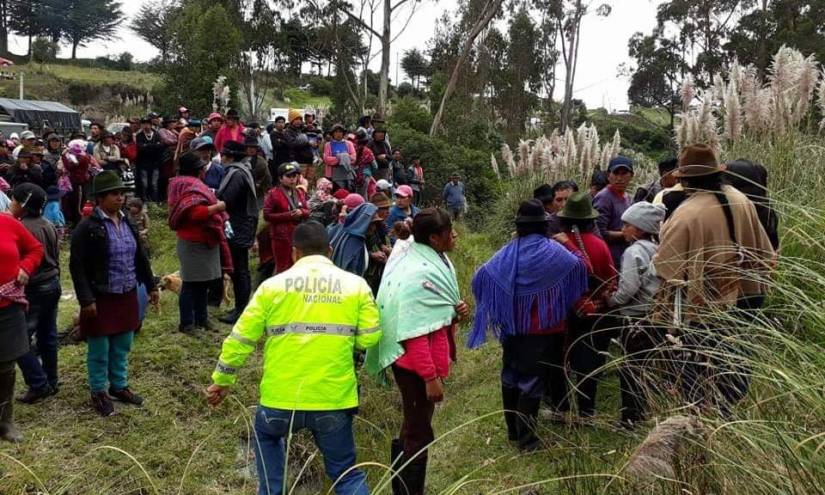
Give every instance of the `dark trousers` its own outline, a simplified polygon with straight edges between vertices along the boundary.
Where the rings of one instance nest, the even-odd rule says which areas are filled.
[[[15,361],[5,361],[0,363],[0,429],[5,425],[13,422],[13,397],[15,381]]]
[[[657,383],[666,384],[674,383],[672,359],[665,343],[666,328],[645,325],[638,321],[625,318],[621,334],[621,341],[624,357],[618,371],[620,382],[621,405],[620,410],[622,420],[637,422],[643,420],[646,416],[649,394],[661,388]]]
[[[180,325],[183,327],[195,324],[202,324],[206,323],[208,316],[207,308],[208,296],[208,292],[212,281],[192,282],[183,281],[179,297]]]
[[[751,370],[748,363],[749,357],[746,344],[741,343],[742,336],[739,328],[730,328],[730,321],[721,324],[707,323],[691,325],[694,331],[683,334],[683,346],[686,351],[681,375],[683,396],[688,403],[717,409],[723,416],[728,416],[732,406],[747,395],[751,379]],[[744,296],[738,300],[734,315],[736,319],[746,325],[754,321],[765,302],[765,297],[761,295]]]
[[[218,279],[208,282],[208,292],[207,301],[209,306],[220,307],[223,300],[224,292],[224,281],[223,277]]]
[[[261,285],[264,281],[273,276],[275,268],[275,263],[273,260],[272,262],[262,263],[259,264],[256,270],[256,278],[254,286],[256,288]]]
[[[432,424],[432,419],[434,411],[434,403],[427,398],[426,391],[426,385],[423,379],[415,373],[393,365],[393,374],[402,396],[403,412],[403,420],[400,435],[403,451],[407,459],[411,459],[428,446],[435,439]],[[422,459],[427,459],[427,453],[425,449],[417,458]]]
[[[593,416],[595,412],[598,383],[600,375],[597,371],[605,364],[605,354],[612,338],[616,332],[616,321],[614,317],[601,316],[583,318],[571,317],[568,326],[570,333],[570,358],[574,388],[577,399],[579,415],[585,417]]]
[[[57,326],[57,311],[61,292],[60,281],[57,276],[50,280],[26,287],[26,297],[29,302],[29,307],[26,313],[26,321],[29,338],[36,338],[36,349],[32,348],[17,360],[27,386],[33,390],[42,391],[49,387],[56,387],[58,383],[58,349]]]
[[[251,276],[249,268],[249,248],[236,246],[230,243],[230,251],[233,264],[233,271],[232,278],[235,300],[235,311],[239,313],[245,309],[251,294]]]

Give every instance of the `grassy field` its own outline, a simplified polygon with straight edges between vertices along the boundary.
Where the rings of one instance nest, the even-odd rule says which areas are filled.
[[[260,374],[260,356],[254,357],[240,374],[240,386],[220,408],[213,410],[206,405],[203,393],[218,354],[221,340],[230,330],[228,326],[199,340],[177,332],[177,297],[166,292],[157,312],[151,310],[130,357],[130,385],[147,399],[144,408],[119,407],[117,416],[101,420],[88,406],[84,344],[60,348],[61,389],[59,395],[35,406],[17,405],[15,414],[28,439],[22,445],[0,445],[0,487],[0,493],[20,493],[36,488],[51,493],[139,493],[133,490],[142,487],[145,493],[254,493],[255,482],[245,475],[248,460],[243,454]],[[499,349],[492,343],[480,351],[460,350],[459,361],[446,387],[447,401],[436,410],[435,429],[440,436],[431,453],[432,465],[429,485],[433,493],[448,492],[464,479],[473,481],[461,493],[491,492],[551,478],[584,472],[580,465],[595,463],[609,472],[618,467],[627,450],[638,442],[638,436],[614,433],[608,428],[575,429],[543,426],[548,450],[523,457],[508,445],[499,409],[498,380]],[[400,424],[400,399],[396,389],[383,388],[362,375],[363,401],[356,425],[360,461],[387,464],[390,439],[397,435]],[[178,269],[173,236],[165,227],[161,211],[152,210],[153,225],[151,238],[154,270],[161,275]],[[462,230],[461,249],[454,255],[465,291],[474,267],[488,257],[493,245],[489,238]],[[67,272],[63,277],[64,297],[60,310],[60,329],[64,328],[78,309]],[[600,407],[607,426],[616,407],[616,386],[610,379]],[[377,484],[385,468],[371,465],[367,468],[371,484]],[[311,483],[317,476],[303,476],[310,486],[295,493],[313,493],[320,488]],[[319,461],[315,458],[309,473],[321,473]],[[63,267],[68,264],[63,252]]]
[[[825,221],[822,197],[825,148],[817,137],[773,142],[744,140],[728,153],[760,158],[770,166],[782,223],[782,260],[772,285],[771,312],[749,327],[738,324],[749,350],[754,381],[749,395],[730,420],[709,414],[700,415],[702,435],[683,440],[702,454],[682,459],[674,477],[639,486],[623,482],[623,468],[654,424],[653,420],[632,434],[612,429],[618,405],[618,387],[614,369],[620,361],[616,348],[611,349],[594,426],[574,427],[540,424],[545,449],[525,456],[507,444],[499,400],[500,349],[494,341],[478,351],[459,350],[459,358],[446,385],[446,401],[437,408],[434,423],[438,438],[430,450],[429,493],[516,493],[809,494],[825,492],[825,268]],[[252,494],[255,489],[248,452],[249,420],[257,399],[256,389],[260,376],[260,356],[255,356],[240,373],[238,388],[219,409],[209,409],[203,395],[228,326],[199,340],[177,333],[177,298],[164,293],[159,311],[151,311],[130,357],[131,386],[147,398],[144,408],[118,407],[119,415],[103,420],[89,408],[83,345],[61,348],[61,394],[35,406],[16,406],[17,418],[27,437],[25,444],[0,444],[0,493],[101,494],[117,493]],[[401,403],[397,389],[384,388],[362,375],[362,406],[355,425],[359,455],[375,493],[388,493],[385,474],[390,440],[398,434]],[[460,227],[459,249],[453,254],[465,296],[471,275],[505,239]],[[290,472],[294,476],[306,466],[293,493],[326,493],[330,483],[324,481],[312,444],[301,435],[293,448]],[[173,236],[165,227],[162,210],[153,207],[151,241],[154,270],[161,275],[178,269]],[[656,421],[684,411],[673,397],[657,397],[652,406]],[[61,304],[60,325],[62,329],[77,310],[67,273],[62,280],[67,298]]]
[[[49,64],[32,63],[13,66],[6,70],[16,73],[25,72],[27,80],[31,81],[44,76],[54,78],[62,82],[73,82],[99,86],[108,85],[124,85],[147,91],[151,90],[159,81],[159,77],[151,73],[135,71],[120,71],[97,68],[63,64]]]

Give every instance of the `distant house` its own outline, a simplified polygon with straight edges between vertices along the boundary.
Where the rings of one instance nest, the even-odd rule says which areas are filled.
[[[5,98],[0,98],[0,121],[27,124],[30,129],[37,131],[47,127],[64,134],[81,129],[81,114],[67,106],[57,102],[32,100],[21,100]]]

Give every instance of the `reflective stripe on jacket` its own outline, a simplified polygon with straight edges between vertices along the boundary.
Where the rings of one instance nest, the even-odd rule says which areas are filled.
[[[239,369],[264,337],[264,367],[260,390],[260,404],[266,407],[290,410],[319,411],[349,409],[358,406],[357,383],[353,358],[354,349],[365,349],[378,343],[381,336],[378,310],[368,284],[361,278],[337,268],[328,258],[321,256],[308,256],[297,261],[292,268],[266,281],[260,286],[224,343],[217,367],[212,376],[213,382],[222,386],[234,385]]]

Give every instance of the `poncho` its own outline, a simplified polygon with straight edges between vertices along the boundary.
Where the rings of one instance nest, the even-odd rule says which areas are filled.
[[[461,300],[454,267],[447,257],[443,258],[427,245],[413,242],[405,252],[399,254],[398,259],[386,266],[377,299],[380,313],[380,326],[383,333],[379,344],[367,351],[366,368],[371,375],[377,376],[404,354],[403,341],[431,333],[451,324],[456,315],[455,306]]]
[[[557,243],[541,235],[535,234],[515,239],[500,250],[476,272],[472,282],[472,288],[476,301],[476,311],[474,323],[467,344],[472,349],[485,343],[487,329],[490,328],[500,341],[509,336],[526,335],[530,332],[532,308],[537,304],[539,329],[552,328],[565,319],[572,306],[588,290],[588,272],[584,262]]]

